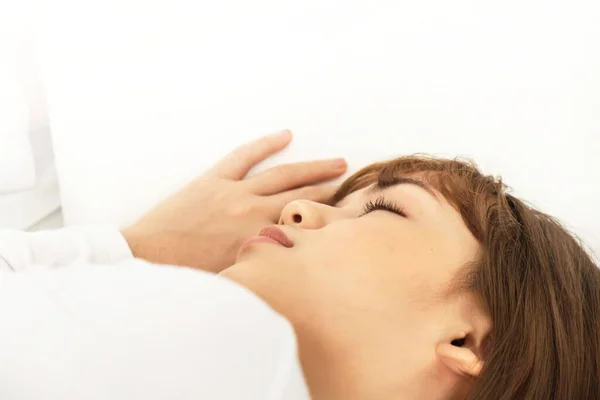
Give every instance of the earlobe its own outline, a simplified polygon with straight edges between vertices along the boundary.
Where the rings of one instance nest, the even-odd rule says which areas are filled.
[[[459,375],[464,376],[475,377],[479,376],[483,367],[483,363],[475,353],[470,349],[466,347],[460,347],[447,343],[440,343],[437,348],[437,354],[440,360],[449,368]]]

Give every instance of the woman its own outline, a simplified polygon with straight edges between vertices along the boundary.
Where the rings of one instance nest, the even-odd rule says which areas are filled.
[[[275,240],[253,238],[242,245],[236,263],[220,273],[255,292],[293,323],[299,342],[300,356],[307,381],[315,399],[600,399],[600,272],[584,249],[559,223],[509,194],[499,180],[481,174],[474,165],[462,161],[410,156],[368,166],[345,181],[328,205],[307,201],[293,201],[284,208],[278,227],[266,230],[262,234]]]
[[[58,273],[0,274],[0,370],[2,398],[136,398],[199,398],[208,392],[213,399],[237,398],[224,393],[243,393],[244,399],[303,399],[307,397],[284,326],[258,305],[257,298],[230,281],[249,289],[290,322],[297,338],[303,374],[313,399],[600,399],[600,272],[578,242],[555,221],[506,193],[503,183],[482,174],[470,163],[424,157],[406,157],[369,166],[348,179],[331,198],[323,188],[294,188],[341,174],[338,162],[289,166],[239,181],[253,165],[290,142],[286,133],[233,153],[200,179],[154,209],[120,237],[115,233],[63,231],[40,236],[11,233],[0,235],[0,270],[25,270],[77,264]],[[283,356],[272,361],[281,368],[266,376],[251,366],[265,355],[266,346],[286,348]],[[218,273],[224,280],[187,269],[155,266],[128,258],[132,255],[154,262],[190,266]],[[246,375],[272,378],[266,386],[264,381],[239,382]],[[234,383],[225,388],[212,384],[225,374]],[[261,232],[237,246],[248,230]],[[60,356],[58,369],[53,362],[39,356]],[[329,197],[329,205],[298,198],[318,200]],[[235,340],[222,339],[231,332],[239,333]],[[217,365],[206,359],[217,353]]]

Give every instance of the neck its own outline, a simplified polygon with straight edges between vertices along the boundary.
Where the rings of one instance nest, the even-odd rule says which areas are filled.
[[[339,342],[329,341],[302,329],[297,329],[297,333],[300,359],[302,367],[311,395],[312,400],[341,400],[358,399],[356,393],[360,391],[360,377],[358,369],[352,370],[360,361],[354,360],[355,356],[342,349]]]
[[[417,372],[420,368],[414,364],[414,360],[402,358],[402,354],[406,354],[408,349],[385,349],[385,342],[378,342],[376,346],[384,348],[376,350],[365,342],[367,336],[352,337],[340,335],[341,330],[332,330],[330,335],[323,335],[323,331],[317,332],[307,327],[295,326],[298,342],[301,365],[313,400],[370,400],[439,398],[431,393],[415,393],[416,388],[431,390],[435,389],[436,384],[420,385],[416,382],[422,379],[423,375]],[[390,353],[399,354],[391,366],[388,361]]]

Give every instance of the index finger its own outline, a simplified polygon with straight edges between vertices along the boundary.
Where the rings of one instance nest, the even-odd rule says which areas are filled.
[[[288,129],[274,134],[268,135],[239,147],[219,161],[209,170],[207,174],[227,179],[237,180],[241,179],[257,164],[272,155],[284,149],[291,141],[291,133]]]

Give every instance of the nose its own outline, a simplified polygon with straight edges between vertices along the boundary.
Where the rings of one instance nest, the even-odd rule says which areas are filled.
[[[306,200],[296,200],[287,204],[283,209],[280,216],[279,225],[293,225],[305,229],[319,229],[326,225],[327,221],[326,215],[330,206]]]

